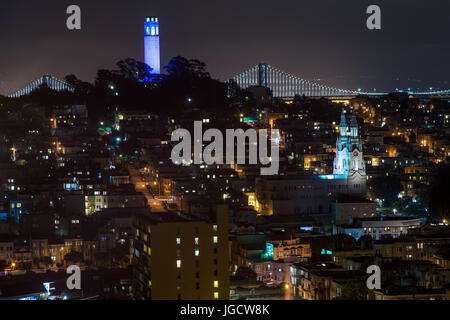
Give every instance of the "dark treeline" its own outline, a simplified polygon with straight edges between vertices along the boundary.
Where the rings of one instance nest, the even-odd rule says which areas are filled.
[[[56,92],[44,85],[29,95],[16,99],[8,99],[8,107],[16,109],[28,104],[42,106],[47,116],[54,105],[75,104],[86,104],[91,118],[95,121],[111,111],[121,110],[145,111],[165,116],[176,117],[184,117],[191,112],[199,117],[222,118],[231,117],[240,112],[244,105],[251,105],[251,94],[234,86],[230,86],[220,81],[213,79],[207,71],[204,63],[194,59],[188,59],[179,56],[172,59],[165,68],[166,74],[159,77],[152,77],[150,68],[143,63],[131,58],[119,61],[114,70],[101,69],[97,71],[94,83],[82,81],[72,74],[65,77],[65,81],[75,87],[75,92]]]

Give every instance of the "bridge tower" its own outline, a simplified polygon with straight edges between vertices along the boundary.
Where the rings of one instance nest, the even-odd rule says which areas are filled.
[[[157,17],[146,17],[145,26],[144,47],[145,51],[144,56],[145,54],[145,63],[152,68],[151,74],[160,74],[160,51],[159,28],[159,21]]]
[[[260,63],[258,66],[258,86],[268,87],[268,65],[265,63]]]

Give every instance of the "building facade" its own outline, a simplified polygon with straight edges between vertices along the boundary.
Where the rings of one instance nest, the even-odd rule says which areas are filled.
[[[347,234],[352,236],[357,240],[361,237],[367,235],[371,236],[375,240],[381,240],[383,236],[390,236],[394,239],[407,234],[410,229],[419,228],[421,224],[419,218],[376,217],[371,218],[362,218],[356,219],[352,225],[343,225],[339,226],[335,225],[333,227],[333,234]]]
[[[185,215],[169,212],[138,215],[135,222],[136,234],[133,249],[133,264],[134,268],[133,291],[134,299],[143,300],[198,300],[229,299],[228,238],[228,208],[222,205],[217,207],[216,217],[212,220],[198,219]]]

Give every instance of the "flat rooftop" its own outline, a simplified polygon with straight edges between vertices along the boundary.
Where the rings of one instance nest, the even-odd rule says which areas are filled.
[[[138,216],[153,224],[160,223],[183,222],[187,222],[202,221],[202,220],[194,216],[190,216],[176,212],[172,212],[168,211],[169,212],[151,212],[143,214],[139,214]]]

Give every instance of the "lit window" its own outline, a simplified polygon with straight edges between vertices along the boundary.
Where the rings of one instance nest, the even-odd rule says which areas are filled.
[[[219,299],[219,293],[218,292],[214,292],[214,299]]]
[[[195,249],[195,256],[199,256],[199,249]]]
[[[179,244],[180,246],[181,240],[180,238],[176,238],[176,242],[178,246]]]
[[[213,229],[215,233],[216,231],[217,233],[218,227],[217,225],[213,225]]]
[[[181,268],[181,260],[177,260],[176,262],[177,266],[177,268]]]
[[[218,237],[216,236],[213,237],[213,241],[216,245],[218,242]]]
[[[219,286],[219,282],[218,281],[214,281],[214,288],[218,288]]]
[[[197,236],[194,240],[195,245],[198,245],[199,243],[199,239]]]

